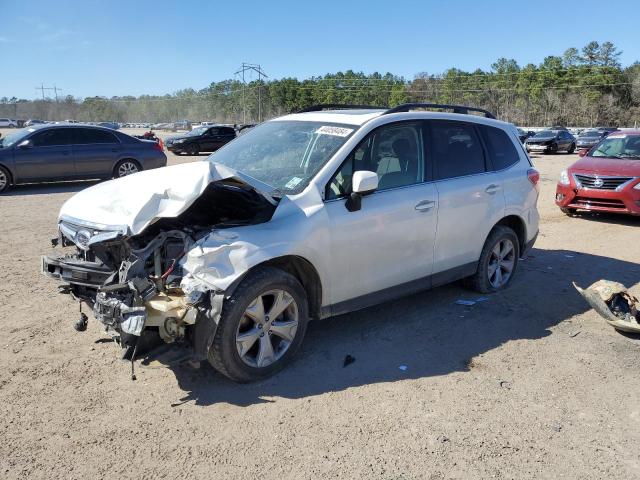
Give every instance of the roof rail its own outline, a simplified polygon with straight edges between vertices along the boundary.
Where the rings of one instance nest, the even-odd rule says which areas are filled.
[[[361,105],[339,104],[318,104],[297,111],[294,113],[303,113],[321,111],[327,109],[343,110],[354,109],[380,109],[385,110],[389,107],[372,106],[368,105]]]
[[[483,114],[487,118],[495,119],[495,116],[490,112],[486,110],[478,108],[466,106],[445,104],[423,103],[405,103],[407,104],[402,104],[387,110],[384,114],[403,112],[408,112],[408,111],[420,108],[427,109],[427,108],[434,109],[440,109],[453,110],[453,113],[465,114],[469,114],[469,112],[478,112]]]

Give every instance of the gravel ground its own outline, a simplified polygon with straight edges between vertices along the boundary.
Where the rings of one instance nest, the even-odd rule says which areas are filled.
[[[640,381],[639,376],[640,340],[618,334],[584,304],[570,282],[585,286],[602,277],[624,282],[640,295],[639,219],[590,215],[567,218],[553,204],[555,182],[560,170],[576,160],[575,154],[533,158],[542,175],[540,236],[535,249],[522,264],[511,288],[469,308],[452,303],[458,298],[473,299],[476,295],[453,284],[363,311],[312,324],[297,360],[276,377],[251,385],[234,385],[205,364],[198,370],[176,361],[137,367],[138,382],[129,380],[129,364],[119,360],[119,353],[94,321],[83,335],[72,330],[78,308],[39,272],[39,256],[48,251],[60,206],[67,198],[91,183],[77,182],[53,185],[21,186],[0,197],[0,261],[7,276],[0,286],[0,327],[3,333],[0,354],[0,402],[5,405],[0,420],[0,477],[9,479],[164,478],[418,478],[423,479],[460,478],[640,478]],[[355,357],[355,362],[343,369],[345,355]],[[170,163],[196,159],[170,156]]]

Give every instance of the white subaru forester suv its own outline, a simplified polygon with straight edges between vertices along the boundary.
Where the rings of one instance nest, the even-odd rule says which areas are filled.
[[[92,308],[93,314],[127,351],[130,359],[155,340],[186,345],[197,359],[208,359],[215,368],[235,381],[250,381],[271,375],[287,363],[299,348],[310,320],[342,314],[460,279],[481,293],[502,291],[512,281],[520,257],[532,247],[538,232],[538,175],[521,145],[515,126],[495,120],[489,112],[469,107],[410,103],[392,109],[319,107],[267,121],[234,140],[203,161],[142,172],[93,186],[71,197],[61,209],[57,237],[51,241],[63,251],[42,257],[42,272],[65,283],[59,288]],[[75,324],[78,330],[86,329],[86,315]]]

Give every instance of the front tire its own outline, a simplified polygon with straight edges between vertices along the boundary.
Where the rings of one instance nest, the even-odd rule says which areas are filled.
[[[296,278],[288,273],[274,267],[261,267],[247,275],[229,298],[225,300],[220,318],[208,355],[208,360],[215,369],[232,380],[238,382],[251,382],[271,376],[283,368],[297,352],[305,335],[308,322],[308,303],[304,289]]]
[[[193,156],[198,155],[200,150],[198,145],[196,144],[192,144],[188,145],[186,149],[185,149],[187,154]]]
[[[518,237],[512,229],[503,225],[497,225],[490,233],[482,250],[476,273],[468,279],[470,288],[481,293],[493,293],[507,288],[511,282],[517,267],[519,256],[519,244]]]
[[[11,176],[8,170],[0,165],[0,193],[7,191],[10,188],[11,184]]]

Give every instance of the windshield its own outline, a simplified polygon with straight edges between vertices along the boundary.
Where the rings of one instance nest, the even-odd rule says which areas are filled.
[[[606,137],[591,153],[590,156],[595,157],[599,157],[633,159],[640,159],[640,136],[628,136],[623,136]]]
[[[588,137],[595,137],[597,138],[603,135],[603,132],[596,130],[592,130],[584,132],[579,136],[583,138]]]
[[[0,147],[8,147],[14,144],[18,143],[24,138],[31,133],[35,131],[34,129],[23,129],[16,132],[10,133],[5,136],[0,137]]]
[[[556,132],[549,130],[544,130],[535,134],[534,138],[546,138],[555,137],[556,133]]]
[[[204,134],[208,128],[209,127],[200,127],[196,128],[187,133],[186,136],[199,136]]]
[[[346,141],[355,130],[355,126],[306,121],[271,121],[256,127],[226,145],[207,159],[233,168],[273,187],[284,194],[295,194],[303,190],[314,176]]]

